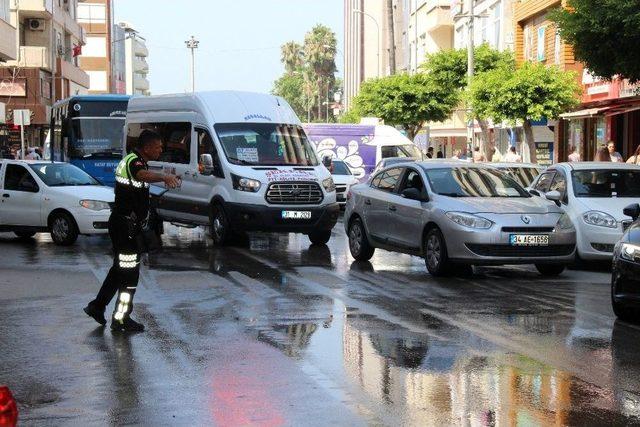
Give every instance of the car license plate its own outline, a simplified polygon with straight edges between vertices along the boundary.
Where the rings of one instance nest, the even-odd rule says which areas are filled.
[[[510,234],[510,245],[515,246],[549,246],[549,235],[528,235]]]
[[[285,219],[311,219],[311,212],[309,211],[282,211],[282,218]]]

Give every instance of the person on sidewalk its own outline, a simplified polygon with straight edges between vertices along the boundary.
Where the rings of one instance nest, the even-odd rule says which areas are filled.
[[[130,318],[133,307],[133,298],[136,291],[139,275],[140,251],[137,239],[149,214],[149,183],[163,182],[168,188],[176,188],[179,184],[179,178],[173,175],[163,175],[148,170],[147,161],[158,159],[162,151],[162,142],[159,134],[145,129],[138,138],[137,147],[120,162],[116,169],[115,202],[108,224],[109,234],[113,245],[114,259],[113,264],[95,299],[84,308],[85,313],[102,325],[107,324],[104,314],[106,307],[117,292],[118,296],[112,318],[111,327],[112,331],[133,332],[140,332],[144,330],[144,326]]]
[[[629,164],[633,164],[637,165],[640,164],[640,144],[636,149],[634,153],[634,154],[625,162]]]
[[[504,156],[504,162],[513,163],[522,163],[522,158],[516,151],[516,147],[512,145],[509,149],[508,153]]]
[[[568,162],[579,162],[581,161],[581,157],[579,153],[578,154],[577,149],[574,145],[570,145],[569,148]]]
[[[619,162],[624,163],[624,160],[621,154],[615,150],[616,146],[614,141],[609,141],[607,145],[607,148],[610,155],[610,158],[611,162]]]
[[[477,145],[474,149],[473,156],[473,162],[476,163],[481,163],[486,161],[486,158],[484,154],[480,151],[480,147],[478,146]]]

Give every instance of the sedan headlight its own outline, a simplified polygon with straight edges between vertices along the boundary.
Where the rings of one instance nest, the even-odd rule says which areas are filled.
[[[324,188],[327,193],[330,193],[336,190],[336,188],[333,179],[330,177],[322,181],[322,184]]]
[[[261,182],[257,180],[238,176],[239,175],[232,174],[233,189],[248,192],[254,192],[254,193],[259,191],[261,187]]]
[[[454,222],[462,226],[470,228],[479,229],[487,229],[491,227],[493,223],[486,219],[472,214],[461,212],[447,212],[446,216]]]
[[[583,218],[584,222],[591,225],[604,227],[611,228],[617,228],[617,220],[610,215],[603,212],[597,211],[590,211],[583,214]]]
[[[80,200],[79,205],[87,209],[95,211],[106,210],[110,209],[109,203],[108,202],[93,200]]]
[[[566,213],[563,213],[560,217],[556,225],[556,228],[562,229],[564,230],[573,228],[573,224],[569,217]]]
[[[640,246],[628,243],[623,243],[621,248],[620,253],[621,258],[631,261],[635,261],[637,257],[640,257]]]

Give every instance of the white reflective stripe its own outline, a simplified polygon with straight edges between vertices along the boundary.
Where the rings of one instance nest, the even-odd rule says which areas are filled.
[[[131,179],[131,180],[120,176],[116,176],[116,182],[117,182],[123,185],[130,185],[136,188],[148,188],[149,184],[148,183],[135,180]]]
[[[119,297],[119,300],[123,303],[129,303],[131,299],[131,295],[129,293],[123,292],[122,292]]]
[[[136,290],[138,288],[134,286],[135,287],[127,287],[126,289],[132,290]]]
[[[137,255],[135,254],[121,254],[123,253],[119,254],[119,260],[122,261],[136,261],[137,259]]]
[[[124,313],[122,312],[117,312],[114,314],[114,318],[119,321],[123,320],[124,316]]]
[[[132,268],[136,268],[136,267],[138,264],[139,263],[134,261],[132,262],[124,261],[120,261],[119,263],[119,267],[122,268],[128,269]]]

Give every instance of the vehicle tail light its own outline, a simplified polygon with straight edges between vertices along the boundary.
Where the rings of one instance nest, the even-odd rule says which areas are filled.
[[[4,386],[0,388],[0,427],[15,427],[17,423],[18,417],[18,410],[16,402],[13,396],[8,387]]]

